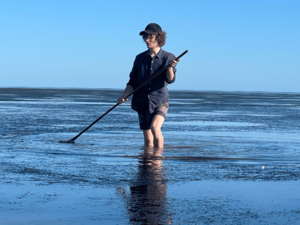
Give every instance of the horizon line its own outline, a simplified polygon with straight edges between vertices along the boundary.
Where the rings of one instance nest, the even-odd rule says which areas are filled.
[[[8,87],[0,87],[0,89],[51,89],[60,90],[58,89],[65,90],[108,90],[115,90],[122,91],[125,89],[117,88],[93,88],[75,87],[25,87],[15,86],[12,86]],[[248,91],[234,90],[228,91],[230,90],[210,90],[206,89],[196,90],[176,89],[174,90],[167,90],[170,92],[176,91],[181,92],[179,91],[186,92],[243,92],[262,93],[295,93],[300,94],[300,92],[290,91],[292,92],[282,91]]]

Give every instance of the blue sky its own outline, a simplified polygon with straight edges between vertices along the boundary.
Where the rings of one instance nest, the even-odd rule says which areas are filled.
[[[300,1],[292,0],[262,0],[216,1],[212,0],[200,1],[113,1],[71,0],[28,1],[1,0],[0,15],[0,87],[69,87],[92,88],[125,88],[135,55],[147,49],[138,33],[149,23],[156,22],[167,32],[167,41],[164,49],[177,55],[188,49],[189,53],[183,57],[178,65],[177,81],[169,86],[169,90],[203,90],[300,92]]]

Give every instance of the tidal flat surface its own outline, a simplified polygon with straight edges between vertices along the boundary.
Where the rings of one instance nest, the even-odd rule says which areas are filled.
[[[170,107],[165,123],[162,128],[165,140],[165,147],[163,151],[143,150],[143,134],[139,129],[137,116],[128,102],[118,106],[72,144],[59,143],[60,140],[68,140],[76,135],[116,103],[116,99],[122,94],[120,90],[88,89],[32,89],[0,88],[0,224],[299,224],[300,218],[300,93],[228,92],[170,91]]]

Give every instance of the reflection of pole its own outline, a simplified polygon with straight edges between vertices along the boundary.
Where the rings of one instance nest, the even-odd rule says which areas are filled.
[[[171,224],[171,213],[166,202],[166,196],[167,186],[165,183],[165,177],[163,173],[163,162],[161,159],[161,155],[162,151],[158,149],[146,148],[139,163],[139,168],[136,177],[133,184],[130,188],[130,196],[127,196],[126,201],[126,206],[131,223],[135,224],[136,222],[140,222],[142,224]]]

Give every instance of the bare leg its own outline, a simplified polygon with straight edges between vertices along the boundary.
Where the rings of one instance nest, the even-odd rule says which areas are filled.
[[[164,117],[160,115],[155,115],[152,121],[151,127],[151,131],[153,135],[154,141],[154,147],[161,148],[163,148],[164,143],[164,139],[162,134],[161,131],[161,127],[164,121]]]
[[[146,130],[143,130],[144,138],[144,146],[147,147],[153,147],[153,137],[152,133],[150,129]]]

